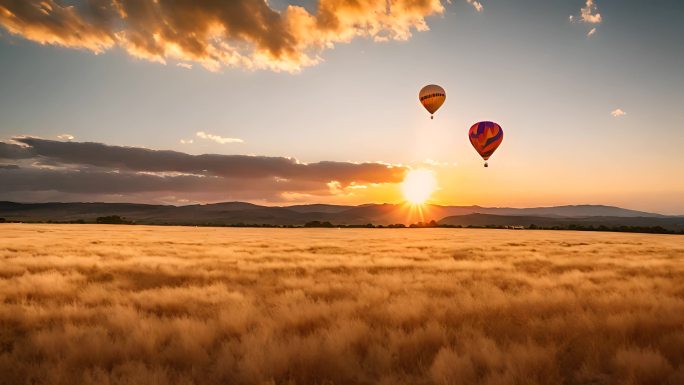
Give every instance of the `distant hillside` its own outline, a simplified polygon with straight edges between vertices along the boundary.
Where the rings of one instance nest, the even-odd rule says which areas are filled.
[[[529,208],[489,208],[477,206],[432,206],[442,214],[442,218],[448,216],[459,215],[476,214],[474,213],[513,216],[531,216],[554,217],[587,217],[594,216],[617,217],[668,217],[660,214],[630,210],[612,206],[596,205],[566,205],[564,206],[543,207]]]
[[[543,217],[544,216],[508,216],[485,214],[467,214],[469,215],[452,216],[444,218],[437,223],[444,225],[475,226],[521,226],[528,227],[532,225],[548,228],[551,227],[561,227],[565,228],[571,225],[580,226],[590,226],[597,227],[602,226],[613,228],[621,226],[638,227],[660,227],[674,231],[684,231],[684,218],[678,217],[618,217],[598,216],[575,218]]]
[[[147,224],[228,225],[235,224],[300,225],[313,221],[328,222],[341,225],[357,225],[368,224],[385,225],[397,223],[409,224],[414,222],[435,220],[445,224],[482,226],[489,225],[527,225],[532,224],[553,226],[558,224],[577,223],[600,223],[621,225],[660,226],[678,229],[684,217],[674,217],[607,206],[590,205],[529,208],[488,208],[476,206],[447,206],[429,205],[424,207],[422,218],[407,206],[395,204],[372,204],[353,206],[316,204],[279,207],[262,206],[243,202],[229,202],[213,204],[178,206],[117,203],[26,203],[0,202],[0,217],[10,221],[25,221],[29,222],[48,221],[64,222],[81,220],[93,224],[98,217],[119,216],[136,223]]]
[[[351,206],[338,205],[318,204],[311,204],[307,205],[299,205],[287,206],[283,207],[296,212],[303,213],[316,213],[314,212],[323,213],[339,213],[350,209]]]

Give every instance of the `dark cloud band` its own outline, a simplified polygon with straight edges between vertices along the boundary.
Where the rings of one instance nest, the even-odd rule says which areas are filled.
[[[407,170],[403,167],[376,163],[323,162],[304,164],[291,158],[236,155],[194,155],[173,151],[164,151],[130,147],[114,146],[98,143],[63,142],[30,137],[15,137],[12,143],[0,142],[0,167],[0,194],[15,196],[19,191],[29,193],[44,191],[62,192],[68,194],[122,194],[161,193],[168,195],[199,194],[217,200],[229,197],[245,199],[265,199],[276,200],[280,194],[289,193],[328,195],[337,193],[328,187],[328,183],[334,182],[343,188],[352,184],[372,184],[397,183],[402,180]]]
[[[309,164],[302,164],[291,158],[236,155],[218,155],[214,154],[194,155],[173,151],[165,151],[131,147],[111,146],[99,143],[64,142],[28,137],[13,139],[17,142],[24,144],[25,148],[4,144],[8,147],[4,152],[17,157],[39,157],[66,164],[85,165],[111,169],[150,172],[171,172],[248,179],[273,177],[324,182],[337,181],[345,185],[352,182],[371,183],[395,183],[401,181],[406,171],[403,167],[390,166],[378,163],[355,163],[326,161]]]

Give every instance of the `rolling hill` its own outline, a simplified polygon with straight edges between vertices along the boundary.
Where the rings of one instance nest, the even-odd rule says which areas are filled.
[[[616,228],[621,226],[636,227],[661,227],[668,230],[680,232],[684,230],[684,218],[678,217],[626,217],[604,216],[570,217],[519,216],[511,216],[484,214],[477,213],[473,214],[445,217],[437,223],[442,225],[463,226],[518,226],[529,227],[533,225],[540,227],[548,228],[557,227],[566,228],[570,226],[595,227],[604,226],[608,228]]]
[[[39,222],[53,221],[58,222],[80,221],[93,222],[99,217],[116,215],[140,224],[215,225],[253,224],[282,225],[300,225],[314,221],[329,222],[339,225],[357,225],[368,224],[385,225],[397,223],[409,224],[421,221],[427,222],[433,220],[445,225],[478,226],[528,226],[532,224],[545,227],[574,225],[611,226],[658,226],[677,231],[684,230],[684,218],[631,210],[612,206],[590,205],[520,208],[465,206],[449,206],[429,205],[424,207],[422,217],[416,214],[410,215],[410,211],[406,206],[397,204],[372,204],[353,206],[316,204],[275,207],[258,205],[244,202],[229,202],[210,204],[180,206],[120,203],[30,203],[0,202],[0,218],[10,221]]]

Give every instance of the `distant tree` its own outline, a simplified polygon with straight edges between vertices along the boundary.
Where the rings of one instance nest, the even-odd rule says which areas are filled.
[[[650,232],[654,233],[658,233],[663,234],[670,233],[672,232],[660,226],[650,227]]]
[[[335,226],[332,223],[327,221],[323,222],[319,221],[312,221],[305,223],[304,227],[315,228],[331,228]]]
[[[0,218],[0,223],[6,223],[6,219],[4,218]]]
[[[112,216],[108,216],[98,217],[96,219],[96,223],[101,224],[132,224],[133,222],[127,220],[123,217],[116,215],[110,215]]]

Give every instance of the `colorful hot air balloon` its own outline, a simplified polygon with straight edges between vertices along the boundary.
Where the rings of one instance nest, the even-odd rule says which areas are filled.
[[[469,130],[469,138],[471,143],[475,149],[482,157],[485,161],[484,167],[488,167],[487,161],[501,143],[503,139],[503,131],[500,125],[496,123],[488,121],[475,123]]]
[[[431,119],[433,119],[433,114],[441,107],[447,97],[443,88],[437,85],[427,85],[420,90],[419,95],[419,99],[421,103],[424,107],[431,115]]]

